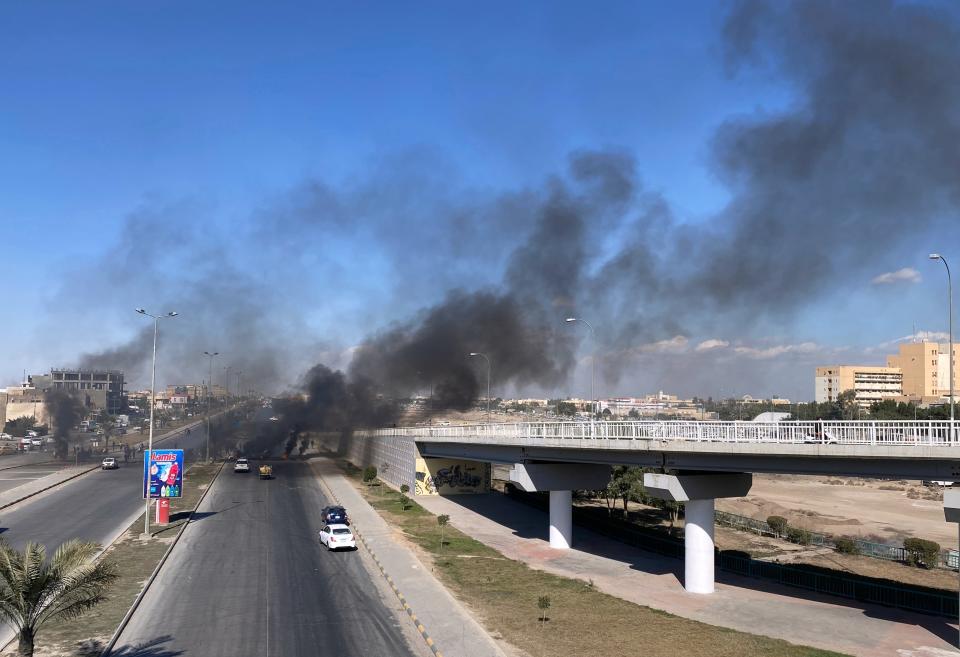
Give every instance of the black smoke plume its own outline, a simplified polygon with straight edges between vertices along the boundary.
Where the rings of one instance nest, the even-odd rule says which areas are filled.
[[[730,75],[760,71],[788,91],[771,107],[725,120],[709,141],[707,155],[712,172],[728,191],[726,204],[710,217],[687,223],[661,195],[645,186],[635,159],[625,151],[577,151],[542,185],[496,193],[466,187],[439,158],[404,153],[339,188],[312,179],[257,211],[250,226],[212,235],[193,207],[139,212],[102,269],[109,274],[109,295],[139,306],[145,290],[155,293],[159,310],[178,309],[182,318],[161,325],[162,367],[182,378],[207,378],[201,351],[216,348],[265,387],[275,391],[303,372],[303,363],[327,362],[307,373],[303,396],[288,402],[275,444],[295,444],[304,431],[392,423],[399,418],[390,401],[432,388],[437,408],[465,409],[485,392],[486,363],[466,356],[479,351],[490,357],[494,394],[530,388],[550,395],[568,386],[581,344],[599,352],[599,380],[631,390],[672,389],[683,394],[713,394],[717,385],[759,386],[777,366],[779,378],[808,378],[811,364],[797,362],[810,348],[752,349],[740,341],[764,338],[785,342],[796,317],[862,287],[869,276],[927,252],[925,241],[934,233],[947,248],[958,245],[955,228],[960,197],[960,32],[955,11],[918,4],[852,0],[847,2],[738,3],[721,28],[722,49]],[[314,338],[304,308],[337,317],[344,326],[386,326],[364,339],[334,338],[356,346],[351,363]],[[146,328],[129,345],[87,361],[143,369],[149,361],[149,335]],[[355,271],[342,265],[344,245],[361,246],[378,271],[375,285],[356,282]],[[597,342],[589,344],[583,328],[562,323],[571,314],[592,320]],[[256,247],[252,262],[228,251],[233,242]],[[346,308],[331,308],[330,289],[351,292]],[[302,285],[308,268],[323,285]]]
[[[68,456],[69,446],[69,433],[79,422],[84,413],[84,407],[78,398],[66,390],[58,388],[52,388],[46,392],[44,401],[47,414],[52,424],[53,435],[55,440],[55,454],[58,459],[64,459]]]

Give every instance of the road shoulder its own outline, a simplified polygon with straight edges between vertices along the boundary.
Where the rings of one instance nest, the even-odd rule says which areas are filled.
[[[316,458],[309,461],[319,479],[348,510],[355,527],[363,534],[365,542],[376,555],[377,560],[415,614],[419,624],[423,626],[440,653],[460,657],[504,657],[511,650],[493,639],[464,607],[430,572],[430,568],[420,561],[415,552],[396,540],[395,532],[360,495],[335,463],[326,458]]]

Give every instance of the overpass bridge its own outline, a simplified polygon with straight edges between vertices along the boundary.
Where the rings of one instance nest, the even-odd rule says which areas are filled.
[[[645,474],[644,484],[651,495],[685,504],[685,589],[700,594],[714,591],[714,511],[716,498],[746,496],[752,484],[752,472],[960,481],[960,437],[953,421],[788,421],[772,422],[648,420],[642,421],[545,422],[387,428],[354,432],[354,438],[410,441],[423,458],[449,458],[511,464],[510,480],[528,491],[549,491],[550,500],[550,547],[566,550],[572,543],[572,490],[606,488],[612,465],[642,466],[661,470],[663,474]],[[947,497],[947,509],[952,506],[953,495]]]

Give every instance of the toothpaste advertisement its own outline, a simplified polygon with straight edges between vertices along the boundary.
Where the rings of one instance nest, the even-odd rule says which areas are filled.
[[[173,450],[153,450],[148,459],[145,454],[143,490],[144,497],[157,498],[167,498],[180,497],[182,493],[182,484],[184,457],[184,450],[177,449]]]

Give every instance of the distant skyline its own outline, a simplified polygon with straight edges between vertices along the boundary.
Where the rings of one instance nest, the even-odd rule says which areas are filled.
[[[951,150],[960,120],[960,54],[957,9],[948,4],[841,3],[814,13],[809,3],[775,3],[755,14],[744,5],[608,2],[601,12],[579,3],[356,3],[333,5],[297,2],[163,5],[14,3],[0,7],[4,101],[0,105],[0,197],[6,308],[0,328],[0,384],[15,384],[26,374],[85,363],[126,369],[133,389],[146,385],[145,320],[133,308],[181,313],[161,326],[159,385],[207,379],[203,350],[219,350],[216,368],[235,363],[260,389],[283,391],[316,362],[343,369],[370,338],[425,317],[455,291],[503,290],[538,307],[536,328],[552,349],[573,348],[570,364],[543,378],[504,363],[510,348],[493,365],[494,395],[589,396],[591,343],[587,334],[562,323],[568,313],[582,314],[597,323],[598,396],[637,396],[662,390],[681,395],[813,398],[813,368],[821,364],[878,364],[916,331],[946,339],[946,272],[926,254],[942,252],[960,274],[959,198]],[[547,241],[558,232],[538,221],[565,202],[579,214],[575,249]],[[901,54],[918,66],[908,80],[896,77]],[[537,287],[569,273],[569,291]],[[542,265],[535,279],[517,263]]]

